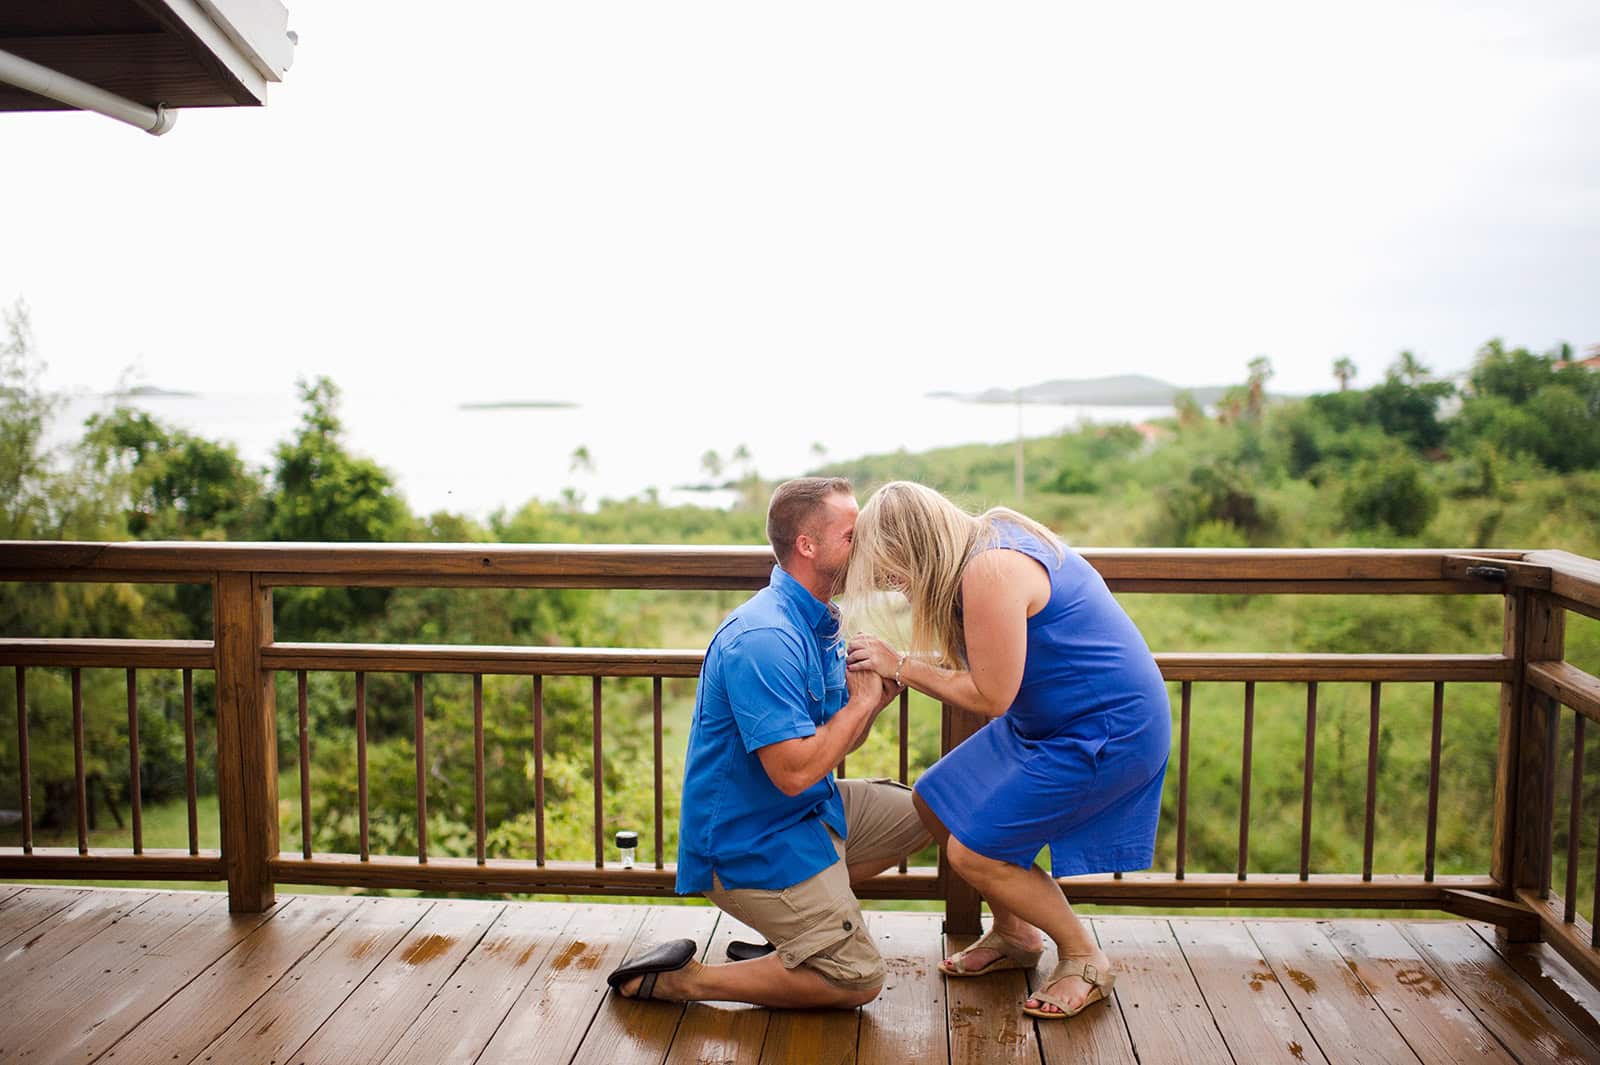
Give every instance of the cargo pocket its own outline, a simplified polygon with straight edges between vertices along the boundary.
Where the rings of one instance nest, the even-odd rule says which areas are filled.
[[[786,968],[794,968],[803,965],[813,969],[832,983],[853,991],[879,986],[884,978],[884,965],[881,955],[867,933],[858,909],[852,913],[833,912],[778,948]]]

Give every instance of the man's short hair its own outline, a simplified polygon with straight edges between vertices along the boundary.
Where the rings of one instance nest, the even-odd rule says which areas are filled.
[[[778,486],[770,500],[767,516],[766,534],[780,565],[787,565],[798,535],[809,530],[816,513],[832,496],[841,494],[854,496],[853,486],[846,477],[807,477],[786,481]]]

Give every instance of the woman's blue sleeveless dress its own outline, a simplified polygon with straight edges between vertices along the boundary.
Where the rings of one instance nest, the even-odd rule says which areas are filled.
[[[997,546],[1018,551],[1042,564],[1050,574],[1051,596],[1045,607],[1027,621],[1028,639],[1022,684],[1013,705],[925,772],[915,789],[957,840],[982,855],[1026,867],[1049,844],[1053,877],[1147,869],[1151,864],[1172,726],[1166,686],[1143,638],[1091,565],[1067,547],[1059,562],[1053,549],[1022,528],[1002,521]]]

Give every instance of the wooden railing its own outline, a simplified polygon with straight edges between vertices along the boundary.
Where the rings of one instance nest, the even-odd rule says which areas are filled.
[[[15,667],[22,846],[0,848],[0,877],[226,880],[233,910],[258,911],[272,903],[277,882],[431,890],[659,895],[671,893],[674,869],[663,857],[663,790],[678,785],[662,777],[662,681],[698,675],[699,650],[279,643],[273,636],[273,588],[313,586],[654,589],[754,589],[766,584],[772,560],[766,549],[552,546],[0,543],[0,580],[207,584],[212,588],[215,632],[210,642],[0,638],[0,666]],[[1583,724],[1600,716],[1600,682],[1562,659],[1565,612],[1600,617],[1600,563],[1559,552],[1392,550],[1218,551],[1084,550],[1115,592],[1187,594],[1494,595],[1505,601],[1500,653],[1489,654],[1206,654],[1157,652],[1158,664],[1175,689],[1176,849],[1170,871],[1072,878],[1063,884],[1073,901],[1161,906],[1230,905],[1438,909],[1494,922],[1518,938],[1545,937],[1600,985],[1596,933],[1574,910],[1581,816]],[[1454,684],[1498,685],[1500,713],[1490,866],[1476,876],[1435,875],[1441,740]],[[1319,685],[1354,682],[1370,686],[1361,870],[1312,871],[1312,816]],[[1250,847],[1252,751],[1257,684],[1303,684],[1306,724],[1297,873],[1265,873],[1252,868]],[[653,719],[654,863],[630,870],[606,861],[603,833],[603,678],[649,678]],[[1374,873],[1384,685],[1431,684],[1432,706],[1424,861],[1412,874]],[[1189,774],[1195,684],[1242,685],[1237,863],[1232,873],[1187,869],[1192,816]],[[487,677],[530,677],[537,838],[532,858],[512,859],[486,855],[482,681]],[[591,678],[594,862],[554,861],[545,856],[543,681],[554,676]],[[368,839],[365,678],[372,673],[411,673],[416,755],[416,854],[373,854]],[[473,677],[475,814],[473,856],[446,857],[428,852],[424,678],[440,673]],[[360,853],[324,854],[312,850],[307,677],[320,671],[355,675]],[[153,851],[142,846],[137,670],[182,671],[190,843],[187,850]],[[81,670],[126,669],[132,850],[90,850],[86,825]],[[71,714],[74,725],[77,848],[33,846],[28,742],[28,671],[66,668],[72,680],[72,706],[33,712]],[[208,669],[216,680],[216,766],[220,851],[197,846],[192,674]],[[296,852],[279,849],[276,682],[281,675],[295,681],[302,835]],[[864,886],[867,897],[945,900],[951,931],[976,929],[977,896],[947,870],[901,866]],[[1569,785],[1566,899],[1551,893],[1557,716],[1563,707],[1575,714],[1577,756]],[[983,724],[976,716],[946,706],[940,748],[947,751]],[[899,706],[899,776],[907,776],[908,710]]]

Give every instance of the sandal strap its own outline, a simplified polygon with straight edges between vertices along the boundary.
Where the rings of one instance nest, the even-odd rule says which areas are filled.
[[[1110,992],[1112,981],[1111,974],[1101,971],[1099,967],[1093,964],[1068,957],[1061,960],[1045,982],[1047,986],[1069,977],[1077,977],[1082,979],[1092,987],[1100,989],[1103,994]]]
[[[991,949],[1014,962],[1029,967],[1036,963],[1042,954],[1042,950],[1029,951],[1013,943],[992,928],[968,947],[952,956],[952,963],[965,974],[978,971],[968,970],[964,964],[964,960],[967,954],[978,949]]]

